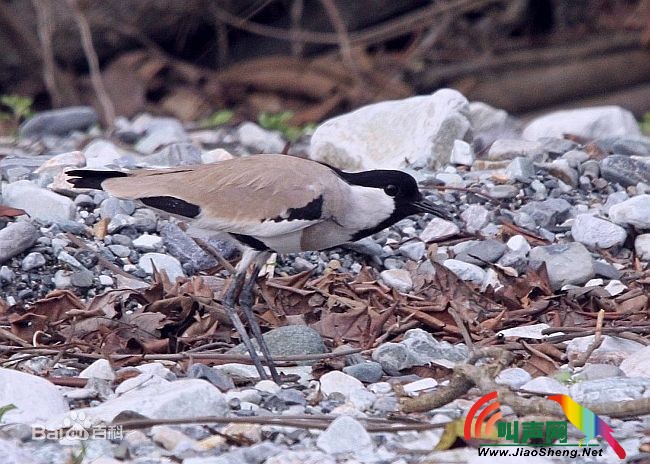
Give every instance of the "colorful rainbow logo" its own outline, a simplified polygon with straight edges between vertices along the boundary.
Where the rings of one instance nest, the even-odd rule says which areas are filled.
[[[472,438],[481,438],[483,431],[486,435],[490,434],[493,427],[496,422],[503,417],[500,409],[500,405],[498,401],[487,405],[474,421],[475,415],[482,406],[493,400],[497,400],[497,392],[493,391],[483,396],[473,405],[469,411],[464,424],[464,437],[466,441]],[[472,434],[472,423],[474,423],[474,429]],[[489,419],[486,418],[492,414]]]

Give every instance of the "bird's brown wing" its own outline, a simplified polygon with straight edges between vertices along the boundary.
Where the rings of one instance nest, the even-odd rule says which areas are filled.
[[[110,178],[102,182],[102,187],[110,194],[119,198],[138,200],[149,206],[181,216],[196,218],[208,227],[236,233],[251,234],[252,226],[256,235],[266,234],[275,235],[300,229],[327,218],[342,202],[341,196],[346,184],[329,168],[313,161],[282,155],[255,155],[211,164],[169,169],[136,171],[127,177]],[[266,224],[265,228],[256,227],[262,223]]]

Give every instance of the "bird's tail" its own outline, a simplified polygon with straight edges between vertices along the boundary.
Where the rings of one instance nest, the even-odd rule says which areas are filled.
[[[65,172],[69,176],[68,180],[75,188],[85,188],[101,190],[102,188],[102,182],[109,178],[122,177],[128,177],[127,173],[118,171],[100,170],[75,169]]]
[[[612,434],[612,430],[603,420],[598,417],[597,419],[598,423],[598,434],[605,439],[620,459],[625,459],[626,455],[626,451],[622,447],[618,441],[614,438]]]

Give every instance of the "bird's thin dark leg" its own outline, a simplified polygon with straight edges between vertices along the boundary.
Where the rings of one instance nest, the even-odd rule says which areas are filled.
[[[232,281],[224,294],[223,303],[228,315],[241,338],[262,380],[268,379],[268,376],[252,342],[235,308],[235,303],[245,283],[246,271],[245,270],[236,273]]]
[[[279,384],[281,380],[274,363],[269,349],[263,337],[258,323],[252,308],[254,300],[254,287],[260,271],[260,267],[257,263],[253,268],[252,273],[243,286],[239,299],[240,305],[243,310],[253,334],[257,340],[270,372],[272,379]]]

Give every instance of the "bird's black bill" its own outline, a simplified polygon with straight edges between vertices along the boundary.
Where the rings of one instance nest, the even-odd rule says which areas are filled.
[[[417,208],[418,212],[426,213],[430,213],[441,218],[448,220],[452,220],[451,214],[447,210],[440,206],[435,204],[429,200],[423,199],[413,203],[413,205]]]

